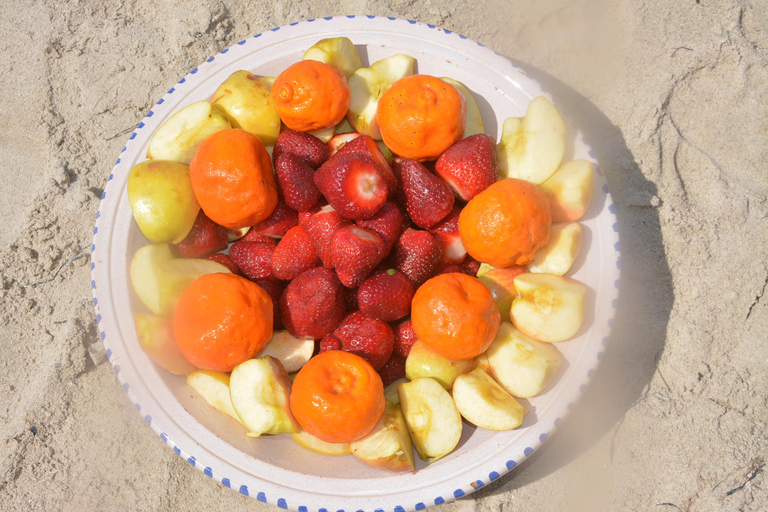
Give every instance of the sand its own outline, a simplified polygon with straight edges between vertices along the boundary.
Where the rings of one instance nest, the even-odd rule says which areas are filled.
[[[176,456],[145,424],[120,389],[109,363],[95,363],[88,350],[98,339],[91,300],[88,250],[102,188],[127,134],[170,86],[204,59],[251,34],[294,21],[332,14],[365,13],[406,17],[460,31],[518,62],[556,97],[590,140],[614,195],[622,245],[622,282],[617,320],[605,360],[577,413],[533,456],[498,482],[438,510],[637,511],[765,511],[768,507],[766,485],[768,366],[768,168],[768,7],[764,2],[631,0],[575,2],[429,1],[239,2],[208,1],[151,1],[0,2],[1,86],[5,106],[0,111],[0,264],[2,308],[0,339],[0,509],[31,511],[68,510],[267,510],[271,508],[221,486]]]

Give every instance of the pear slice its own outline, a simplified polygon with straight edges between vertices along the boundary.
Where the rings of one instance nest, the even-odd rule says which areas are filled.
[[[314,338],[301,338],[293,336],[289,331],[285,330],[272,332],[274,333],[263,349],[256,356],[256,358],[267,356],[271,356],[279,360],[288,373],[296,372],[307,363],[312,356],[315,347]]]
[[[406,359],[406,377],[411,380],[427,377],[431,377],[447,390],[451,389],[453,382],[458,376],[469,372],[475,367],[475,363],[472,359],[464,360],[455,360],[447,358],[433,351],[426,343],[421,340],[417,340],[413,345]]]
[[[544,389],[561,366],[562,356],[553,345],[535,340],[522,333],[509,323],[503,321],[494,341],[486,352],[491,374],[502,387],[513,396],[524,398],[536,396]]]
[[[456,406],[463,417],[480,428],[497,431],[511,430],[521,425],[527,410],[484,371],[478,368],[469,373],[458,377],[454,384],[452,393]]]
[[[195,280],[204,275],[216,273],[232,273],[227,267],[215,261],[200,259],[173,259],[164,263],[160,271],[159,291],[161,308],[164,314],[171,314],[174,310],[179,299],[183,293]]]
[[[286,371],[277,359],[267,356],[257,359],[251,359],[240,364],[233,369],[230,379],[230,393],[233,406],[244,426],[250,430],[247,435],[257,437],[264,434],[297,433],[301,429],[292,414],[289,405],[289,400],[291,389],[291,381]]]
[[[243,129],[259,137],[266,146],[274,146],[281,127],[281,121],[274,104],[270,90],[271,86],[265,81],[245,70],[241,70],[233,73],[220,85],[211,98],[211,104],[224,113],[228,117],[233,128]]]
[[[546,97],[540,96],[530,101],[525,118],[509,118],[503,123],[501,141],[497,148],[499,157],[499,178],[514,178],[526,180],[535,184],[542,183],[554,173],[560,164],[565,150],[565,125],[558,111]]]
[[[226,414],[240,423],[241,421],[232,404],[230,393],[230,377],[229,373],[221,372],[210,370],[200,370],[190,373],[187,377],[187,384],[197,391],[206,401],[210,405],[216,409]]]
[[[343,72],[348,79],[357,69],[363,68],[363,63],[358,51],[350,39],[346,37],[338,37],[336,38],[329,38],[320,40],[307,50],[301,60],[314,60],[335,67]]]
[[[550,238],[546,245],[537,251],[533,260],[526,266],[530,272],[557,275],[561,276],[568,272],[578,256],[582,242],[582,229],[579,223],[575,223],[553,224],[550,231]]]
[[[387,401],[385,406],[385,410],[379,421],[372,431],[365,437],[357,441],[350,443],[352,454],[365,463],[371,466],[395,472],[404,471],[414,471],[415,465],[413,447],[406,423],[400,405]]]
[[[587,288],[577,281],[565,277],[546,274],[526,273],[514,278],[514,284],[519,296],[513,300],[510,315],[513,324],[522,332],[540,341],[556,342],[565,341],[576,335],[580,328],[584,318],[584,302]]]
[[[467,88],[462,83],[447,77],[442,77],[441,79],[454,86],[464,97],[466,101],[466,105],[465,128],[463,138],[466,138],[472,135],[480,133],[484,133],[484,127],[481,115],[475,99]]]
[[[132,257],[129,271],[132,285],[140,301],[154,314],[161,315],[165,314],[164,305],[160,292],[162,277],[161,277],[163,265],[174,258],[170,246],[165,243],[142,246]]]
[[[411,382],[403,383],[398,386],[400,405],[414,445],[421,459],[429,462],[433,462],[448,454],[456,448],[461,437],[463,428],[461,417],[451,396],[440,383],[430,378],[421,378]]]
[[[324,441],[301,429],[299,432],[291,433],[291,437],[300,445],[317,453],[328,455],[347,455],[351,453],[350,443],[332,443]]]
[[[216,109],[207,101],[198,101],[183,108],[171,116],[154,134],[151,138],[146,158],[172,161],[188,165],[194,156],[199,145],[209,136],[214,133],[232,127],[226,115]]]
[[[561,165],[551,177],[539,185],[540,190],[546,195],[549,200],[553,223],[572,222],[581,219],[587,210],[592,200],[594,189],[594,173],[592,164],[585,160],[574,160]]]
[[[364,135],[368,135],[377,140],[383,139],[377,123],[377,110],[379,99],[394,83],[400,79],[414,74],[414,58],[407,55],[397,54],[373,63],[369,68],[361,68],[355,71],[349,78],[348,82],[351,97],[347,118],[356,131]]]
[[[197,370],[195,366],[188,362],[178,347],[174,337],[171,322],[166,318],[140,312],[133,315],[139,344],[150,359],[163,368],[176,375],[186,375]]]

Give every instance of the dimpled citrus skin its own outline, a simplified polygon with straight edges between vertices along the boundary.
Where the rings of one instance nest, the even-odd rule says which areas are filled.
[[[471,359],[484,352],[493,341],[500,325],[500,315],[493,297],[488,289],[476,278],[460,273],[440,274],[426,282],[417,290],[412,302],[411,317],[412,327],[417,338],[425,342],[432,350],[445,357],[457,360]]]
[[[327,442],[338,443],[347,443],[363,438],[372,430],[384,412],[385,402],[382,382],[380,377],[369,363],[355,354],[338,350],[330,350],[317,355],[304,365],[294,379],[290,400],[291,411],[298,422],[305,431]]]
[[[536,251],[547,243],[552,222],[549,204],[543,193],[532,183],[520,179],[506,178],[495,183],[469,201],[462,211],[459,218],[459,230],[462,243],[469,254],[479,261],[487,263],[495,267],[506,267],[514,265],[524,265],[533,260]]]
[[[465,126],[466,100],[453,86],[438,78],[427,75],[414,75],[397,80],[380,98],[377,109],[378,124],[385,144],[394,154],[419,161],[435,160],[447,149],[462,138]]]
[[[199,368],[227,372],[242,362],[251,358],[260,351],[272,335],[273,325],[272,299],[260,286],[244,278],[231,274],[216,273],[201,276],[183,293],[176,307],[173,319],[173,332],[180,350],[187,360]]]
[[[260,222],[269,216],[277,204],[277,187],[272,169],[271,159],[262,142],[257,136],[240,129],[229,129],[220,131],[208,137],[199,147],[190,165],[190,177],[194,194],[206,215],[215,222],[230,229],[249,227]]]
[[[280,118],[289,128],[303,132],[322,129],[338,124],[345,116],[350,104],[350,92],[345,75],[339,70],[331,66],[312,60],[298,61],[286,69],[278,76],[272,87],[272,96]]]

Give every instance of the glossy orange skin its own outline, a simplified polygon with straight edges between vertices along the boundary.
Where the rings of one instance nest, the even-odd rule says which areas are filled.
[[[320,353],[303,366],[294,379],[290,400],[291,412],[304,430],[324,441],[334,443],[348,443],[365,437],[374,427],[384,412],[385,400],[381,378],[369,363],[355,354],[338,350],[333,350]]]
[[[271,159],[259,137],[240,129],[227,129],[215,133],[207,138],[199,147],[190,165],[190,177],[193,191],[204,212],[213,221],[227,228],[236,229],[251,226],[267,218],[277,204],[277,188],[272,168]]]
[[[301,131],[309,131],[323,129],[339,123],[346,115],[350,102],[350,92],[345,75],[337,68],[312,60],[298,61],[286,69],[276,78],[271,90],[276,109],[281,119],[289,128]]]
[[[412,301],[411,318],[413,329],[417,338],[425,342],[432,350],[445,357],[457,360],[471,359],[484,352],[493,341],[500,326],[500,315],[492,294],[478,279],[461,273],[440,274],[429,280],[418,289]]]
[[[272,299],[260,286],[244,278],[231,274],[216,273],[201,276],[183,293],[176,307],[173,319],[173,330],[180,350],[188,361],[199,368],[227,372],[231,371],[235,366],[251,358],[259,352],[271,337],[273,328]]]
[[[463,137],[465,127],[466,99],[452,85],[438,78],[427,75],[413,75],[399,80],[392,85],[379,100],[377,111],[377,121],[385,144],[394,154],[420,161],[435,160],[448,148]]]
[[[495,183],[469,201],[461,213],[459,219],[459,230],[462,243],[469,254],[476,259],[496,267],[508,267],[514,265],[524,265],[533,260],[536,251],[548,242],[552,223],[549,203],[545,195],[533,184],[524,180],[508,178]]]

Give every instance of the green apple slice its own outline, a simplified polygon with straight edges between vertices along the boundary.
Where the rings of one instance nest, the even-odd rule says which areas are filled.
[[[259,137],[266,146],[274,146],[281,127],[281,121],[274,104],[267,80],[257,77],[247,70],[241,70],[235,72],[222,83],[214,93],[211,99],[211,104],[226,114],[233,128],[243,129]]]
[[[348,79],[358,68],[363,68],[363,63],[358,51],[350,39],[346,37],[338,37],[336,38],[328,38],[320,40],[307,50],[301,60],[314,60],[335,67],[343,72]]]
[[[133,315],[139,344],[150,359],[163,368],[176,375],[186,375],[198,369],[187,361],[179,349],[173,334],[171,322],[166,318],[140,312]]]
[[[460,415],[451,396],[445,388],[435,380],[430,378],[421,378],[411,382],[400,384],[398,388],[401,408],[412,439],[413,444],[422,460],[433,462],[448,454],[456,448],[461,437],[463,426]]]
[[[584,160],[574,160],[562,164],[552,176],[539,185],[540,190],[546,195],[549,200],[553,223],[572,222],[581,219],[587,210],[592,200],[594,189],[594,172],[591,162]]]
[[[527,273],[514,278],[514,284],[519,296],[513,300],[510,315],[512,322],[520,331],[533,338],[541,341],[554,342],[566,341],[576,335],[580,328],[584,318],[584,302],[587,288],[575,280],[556,275]]]
[[[314,452],[326,455],[346,455],[351,453],[350,443],[332,443],[324,441],[301,429],[299,432],[291,433],[291,437],[300,445]]]
[[[447,358],[435,352],[425,343],[421,340],[417,340],[413,345],[406,360],[406,377],[411,380],[427,377],[434,379],[443,387],[447,390],[450,390],[454,381],[458,376],[469,372],[475,367],[475,363],[472,359],[464,360],[455,360]]]
[[[521,425],[525,415],[528,411],[514,398],[508,393],[482,369],[478,368],[469,373],[461,376],[454,383],[452,393],[456,406],[463,417],[480,428],[497,431],[511,430]]]
[[[216,409],[226,414],[240,423],[240,419],[233,406],[230,395],[230,376],[228,373],[209,370],[199,370],[192,373],[187,376],[187,384],[197,391],[206,401],[210,405]]]
[[[352,454],[365,463],[373,467],[395,472],[406,471],[413,471],[415,467],[413,448],[410,436],[400,405],[387,401],[384,413],[375,427],[367,436],[360,440],[350,443]]]
[[[274,331],[272,336],[263,349],[257,354],[257,358],[268,356],[278,359],[289,374],[297,371],[307,363],[312,356],[315,347],[314,338],[301,338],[294,336],[287,330]]]
[[[199,145],[209,136],[221,130],[228,129],[231,125],[227,116],[215,108],[207,101],[198,101],[183,108],[171,116],[153,135],[148,148],[147,158],[173,161],[188,165],[191,161]]]
[[[466,138],[472,135],[480,133],[484,133],[484,127],[481,115],[475,99],[467,88],[462,83],[447,77],[442,77],[441,79],[452,85],[464,96],[466,103],[465,128],[463,138]]]
[[[160,243],[141,247],[134,255],[131,261],[129,273],[133,287],[140,301],[153,313],[162,316],[165,312],[160,290],[161,286],[163,265],[173,259],[173,254],[168,244]]]
[[[582,228],[578,222],[562,224],[553,224],[550,231],[550,238],[546,245],[537,251],[533,260],[527,266],[530,272],[557,275],[561,276],[568,272],[578,256],[582,242]]]
[[[227,267],[215,261],[200,259],[173,259],[163,264],[159,274],[160,278],[159,286],[160,302],[163,314],[171,314],[174,310],[179,299],[184,292],[195,280],[204,275],[216,273],[232,273]]]

